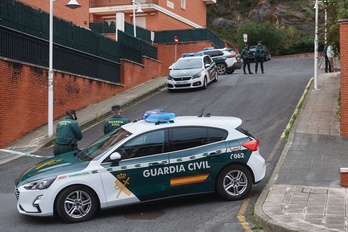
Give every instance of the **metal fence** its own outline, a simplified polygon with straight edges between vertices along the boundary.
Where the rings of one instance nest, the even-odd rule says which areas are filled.
[[[209,41],[213,43],[217,48],[223,48],[225,45],[224,41],[217,36],[210,30],[206,28],[194,29],[176,30],[172,30],[160,31],[154,32],[155,36],[154,37],[154,41],[151,41],[151,31],[145,29],[140,27],[136,27],[136,33],[137,37],[141,39],[150,43],[154,42],[155,43],[174,43],[174,36],[178,36],[180,42],[205,41]],[[115,33],[116,29],[116,25],[113,22],[109,24],[107,23],[90,23],[90,29],[97,32],[102,34],[105,33]],[[134,27],[132,23],[125,22],[125,31],[127,34],[134,35]]]
[[[54,69],[72,73],[82,75],[116,83],[120,83],[120,63],[115,61],[109,60],[86,53],[60,45],[54,43],[53,52],[53,67]],[[0,25],[0,56],[11,59],[46,67],[48,67],[49,55],[49,46],[47,41],[25,33]]]

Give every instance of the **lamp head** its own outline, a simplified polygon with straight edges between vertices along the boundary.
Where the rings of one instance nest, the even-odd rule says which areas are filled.
[[[70,0],[69,3],[68,3],[64,6],[71,8],[71,9],[75,9],[81,7],[81,5],[76,1],[78,0]]]
[[[143,13],[143,11],[139,5],[138,8],[136,12],[137,13]]]

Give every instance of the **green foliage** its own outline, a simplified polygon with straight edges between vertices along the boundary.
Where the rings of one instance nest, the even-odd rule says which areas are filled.
[[[327,16],[328,16],[327,21],[326,30],[327,28],[327,44],[329,44],[332,42],[334,42],[336,46],[335,47],[339,49],[339,44],[340,40],[339,35],[339,26],[338,21],[339,19],[348,18],[348,12],[347,3],[343,2],[340,0],[331,0],[326,4]],[[339,53],[339,50],[336,52]]]
[[[243,34],[248,34],[248,45],[256,45],[258,41],[262,40],[262,44],[267,45],[273,53],[273,51],[277,53],[277,51],[283,46],[286,36],[286,32],[282,29],[278,28],[276,24],[269,22],[262,23],[248,23],[243,26],[239,28],[236,34],[238,39],[237,42],[238,47],[243,47],[244,44],[243,39]]]
[[[304,53],[309,53],[313,52],[314,46],[314,42],[313,38],[303,37],[302,37],[297,40],[291,43],[290,46],[286,47],[281,47],[283,48],[279,49],[279,55],[299,54]]]
[[[213,24],[208,20],[208,28],[212,30],[217,36],[227,42],[240,48],[244,46],[243,37],[244,33],[248,34],[248,45],[256,45],[258,40],[271,48],[272,55],[283,55],[313,52],[314,48],[314,35],[313,31],[306,29],[299,29],[296,21],[292,21],[293,25],[289,24],[280,28],[274,23],[269,22],[265,23],[252,23],[248,18],[251,11],[258,8],[260,0],[245,0],[241,1],[229,0],[218,0],[216,4],[212,4],[208,6],[208,19],[213,20],[219,17],[232,21],[241,26],[225,26],[219,27],[210,25]],[[318,30],[319,42],[319,51],[321,51],[325,40],[324,19],[324,8],[327,12],[326,30],[327,43],[335,42],[336,48],[340,49],[339,26],[338,19],[348,19],[348,0],[323,0],[319,2],[319,26]],[[315,1],[304,7],[303,15],[306,16],[305,22],[301,21],[301,23],[314,26],[315,21],[313,8]],[[288,9],[289,15],[293,11],[299,11],[294,5],[304,5],[305,0],[292,0],[293,8]],[[289,0],[268,0],[274,9],[278,4],[288,4]]]

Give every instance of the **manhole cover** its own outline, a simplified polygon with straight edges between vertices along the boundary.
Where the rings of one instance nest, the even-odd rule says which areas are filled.
[[[151,211],[147,211],[137,212],[128,213],[124,214],[125,217],[131,219],[155,219],[163,215],[164,213],[163,211],[159,210],[155,210]]]

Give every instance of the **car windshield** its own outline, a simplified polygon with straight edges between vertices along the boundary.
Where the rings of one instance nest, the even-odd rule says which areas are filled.
[[[94,142],[84,149],[78,152],[76,156],[78,157],[76,158],[85,161],[89,161],[101,155],[111,147],[131,135],[133,133],[131,133],[121,127],[120,128],[111,133],[108,134],[102,137]]]
[[[180,59],[176,61],[173,67],[174,70],[187,69],[191,69],[202,68],[202,59]]]

